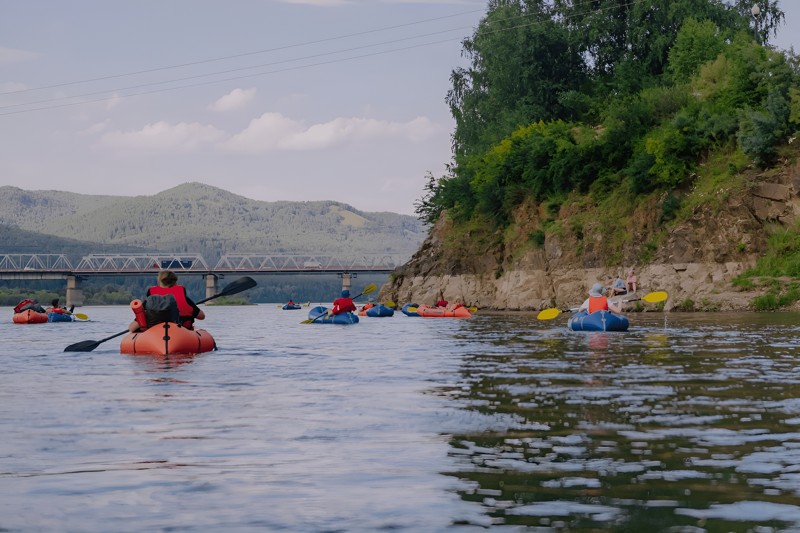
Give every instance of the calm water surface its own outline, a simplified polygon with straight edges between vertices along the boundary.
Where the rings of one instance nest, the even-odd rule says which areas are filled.
[[[632,314],[628,333],[569,333],[565,316],[539,323],[532,313],[475,315],[472,319],[364,318],[355,326],[301,325],[307,311],[284,311],[267,304],[253,307],[206,307],[205,327],[216,337],[219,351],[176,360],[120,355],[118,337],[87,353],[63,353],[64,346],[83,340],[98,340],[125,329],[132,316],[127,307],[87,307],[90,322],[35,325],[12,325],[10,308],[0,308],[0,358],[0,531],[138,532],[143,531],[479,531],[487,528],[514,531],[755,532],[800,531],[800,370],[796,361],[800,333],[799,314]]]

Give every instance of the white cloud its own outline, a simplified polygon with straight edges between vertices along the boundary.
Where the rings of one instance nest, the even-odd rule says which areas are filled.
[[[391,137],[414,142],[421,142],[436,133],[436,127],[427,117],[418,117],[406,123],[402,123],[360,118],[337,118],[329,122],[305,126],[302,122],[287,118],[279,113],[267,113],[253,120],[246,129],[225,141],[222,147],[230,151],[250,153],[259,153],[275,150],[290,150],[294,151],[317,150],[352,142]]]
[[[214,111],[221,112],[236,110],[241,109],[251,102],[255,96],[256,92],[256,88],[242,89],[237,88],[215,101],[209,108]]]
[[[100,139],[99,143],[103,146],[122,151],[133,152],[172,153],[176,152],[185,153],[196,151],[203,146],[222,141],[227,137],[226,133],[212,126],[208,126],[197,123],[186,123],[170,124],[163,121],[147,125],[140,130],[127,132],[119,131],[105,133]]]
[[[7,64],[27,61],[38,57],[39,53],[23,50],[1,47],[0,48],[0,64]]]

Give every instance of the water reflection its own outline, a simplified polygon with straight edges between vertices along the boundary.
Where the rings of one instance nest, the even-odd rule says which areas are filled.
[[[474,324],[474,331],[464,331],[464,338],[486,338],[480,347],[473,341],[460,371],[460,386],[446,392],[467,411],[481,413],[493,421],[480,430],[453,434],[450,453],[460,466],[450,474],[469,483],[461,498],[481,505],[494,524],[543,527],[548,530],[591,531],[597,530],[654,531],[683,526],[703,528],[694,531],[755,531],[757,527],[800,528],[800,466],[800,399],[796,385],[800,373],[794,357],[798,339],[797,316],[720,315],[715,318],[671,315],[669,322],[655,315],[636,317],[636,328],[627,333],[572,333],[549,325],[530,332],[532,324],[508,316],[494,321],[495,332],[508,331],[507,336],[482,332],[488,324]]]

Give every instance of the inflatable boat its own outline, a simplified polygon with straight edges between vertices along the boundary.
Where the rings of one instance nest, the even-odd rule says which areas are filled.
[[[197,354],[211,351],[217,349],[213,338],[207,331],[200,329],[188,329],[171,322],[165,322],[156,325],[144,331],[127,334],[121,341],[120,350],[122,354],[139,355]]]
[[[284,310],[297,310],[302,308],[302,306],[298,304],[288,304],[288,303],[282,306],[283,311]]]
[[[382,304],[379,304],[363,309],[357,313],[359,316],[378,317],[390,317],[394,315],[394,309],[391,308]]]
[[[18,313],[14,313],[12,320],[17,324],[29,324],[48,323],[48,317],[47,313],[40,313],[30,309],[28,309]]]
[[[417,317],[421,316],[417,313],[418,304],[414,303],[407,303],[401,308],[401,312],[407,316],[413,317]]]
[[[336,314],[338,315],[327,316],[328,308],[320,305],[309,310],[308,319],[313,321],[314,324],[335,324],[346,325],[358,323],[359,319],[357,315],[351,312]]]
[[[590,314],[585,311],[576,312],[569,320],[567,326],[573,331],[627,331],[629,326],[629,321],[626,316],[617,314],[604,310],[600,310]]]
[[[48,322],[70,322],[75,321],[75,316],[71,314],[67,313],[53,312],[47,312]]]
[[[426,305],[422,305],[417,308],[417,314],[422,317],[429,318],[470,318],[472,315],[467,307],[460,307],[454,310],[450,310],[440,307],[431,307]]]

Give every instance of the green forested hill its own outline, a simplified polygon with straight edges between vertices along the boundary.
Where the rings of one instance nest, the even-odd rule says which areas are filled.
[[[13,187],[0,187],[0,223],[15,225],[21,229],[61,237],[103,244],[106,250],[114,245],[136,247],[169,253],[200,253],[210,262],[227,253],[279,253],[340,254],[344,251],[363,254],[384,253],[412,255],[426,235],[424,225],[414,217],[392,213],[361,212],[345,204],[330,201],[304,202],[265,202],[253,200],[201,183],[187,183],[152,196],[122,197],[82,195],[56,191],[26,191]]]

